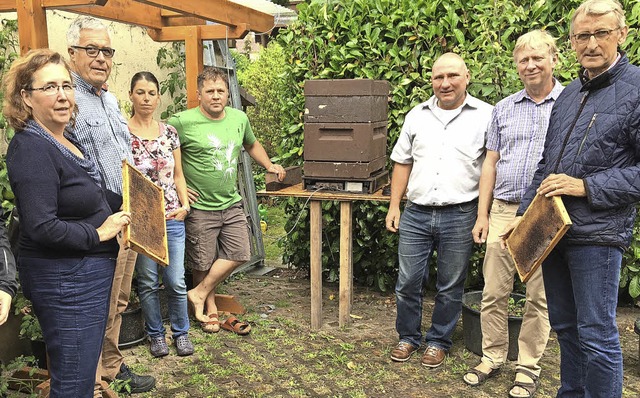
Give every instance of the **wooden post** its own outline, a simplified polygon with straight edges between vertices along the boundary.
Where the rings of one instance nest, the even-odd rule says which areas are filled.
[[[25,55],[29,50],[39,48],[48,48],[47,22],[45,9],[39,0],[18,0],[16,3],[17,18],[19,22],[18,27],[18,31],[21,55]]]
[[[200,28],[199,26],[192,26],[187,28],[187,34],[185,38],[186,72],[187,109],[193,108],[199,105],[197,90],[197,75],[202,71],[203,65],[203,47]]]
[[[321,201],[317,200],[311,200],[310,205],[310,240],[311,296],[311,329],[314,330],[320,329],[322,325],[322,216]]]
[[[339,288],[339,326],[341,327],[349,325],[351,321],[352,298],[353,284],[352,249],[352,201],[342,201],[340,204],[340,265]]]

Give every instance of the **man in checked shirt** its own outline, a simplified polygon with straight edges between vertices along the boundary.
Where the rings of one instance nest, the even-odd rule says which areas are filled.
[[[515,46],[513,53],[519,76],[524,84],[524,89],[502,100],[495,106],[487,136],[486,157],[482,167],[477,220],[472,232],[475,243],[486,243],[486,252],[483,266],[484,286],[481,310],[482,343],[483,355],[480,363],[464,375],[464,382],[472,386],[477,386],[496,374],[505,362],[508,350],[507,306],[514,280],[515,266],[507,250],[501,249],[499,234],[513,221],[521,199],[532,179],[537,165],[542,155],[549,118],[553,105],[563,88],[553,76],[558,57],[554,38],[545,31],[535,30],[520,37]],[[518,344],[519,353],[514,384],[509,391],[509,397],[532,397],[537,387],[541,368],[538,364],[546,346],[550,330],[542,272],[538,269],[527,283],[525,312]]]
[[[96,164],[108,190],[115,195],[122,196],[122,160],[127,159],[131,162],[130,136],[127,124],[119,109],[116,98],[104,88],[110,74],[115,51],[111,46],[111,39],[107,27],[95,18],[82,16],[73,21],[67,32],[67,42],[74,83],[76,84],[75,97],[79,110],[73,131],[74,136]],[[101,360],[98,367],[97,387],[101,378],[110,381],[116,379],[128,381],[132,393],[146,392],[155,387],[155,379],[151,376],[142,376],[134,374],[124,362],[124,358],[118,347],[118,342],[121,323],[121,315],[127,307],[136,257],[136,252],[121,245],[117,261],[110,301],[110,307]]]

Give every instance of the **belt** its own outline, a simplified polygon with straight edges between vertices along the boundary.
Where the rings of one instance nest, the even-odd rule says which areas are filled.
[[[520,201],[509,201],[501,199],[494,199],[497,201],[510,205],[519,205],[520,203]]]
[[[450,208],[462,205],[478,203],[478,199],[477,198],[475,199],[467,202],[463,202],[454,204],[440,205],[439,206],[433,205],[423,205],[412,202],[412,204],[419,207],[419,208],[428,209],[443,209]]]

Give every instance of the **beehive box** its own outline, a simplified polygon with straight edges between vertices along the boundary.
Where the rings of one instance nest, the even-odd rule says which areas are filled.
[[[369,162],[386,155],[387,137],[387,121],[372,123],[304,123],[304,161],[310,161]]]
[[[388,105],[389,83],[383,80],[355,79],[329,79],[327,80],[309,80],[305,82],[304,90],[305,100],[305,123],[367,123],[383,121],[387,120]]]
[[[336,177],[359,178],[367,178],[379,171],[383,169],[386,163],[386,157],[384,156],[369,162],[327,162],[305,161],[304,164],[304,175],[307,177]]]

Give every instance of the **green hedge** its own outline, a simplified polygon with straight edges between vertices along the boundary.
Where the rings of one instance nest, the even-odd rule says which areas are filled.
[[[12,63],[18,56],[19,45],[17,34],[17,20],[13,20],[1,19],[0,24],[0,80],[9,69]],[[10,188],[5,161],[5,155],[4,151],[0,155],[0,197],[2,207],[6,214],[13,209],[14,196]],[[0,114],[0,134],[3,140],[2,145],[4,147],[12,137],[13,131],[1,113]],[[2,102],[4,95],[0,89],[0,103]]]
[[[565,83],[575,78],[578,67],[574,53],[570,48],[568,33],[571,13],[581,1],[550,1],[390,0],[365,0],[339,1],[314,0],[299,5],[299,21],[280,33],[277,39],[284,50],[287,62],[285,91],[282,95],[283,130],[279,151],[286,164],[302,164],[303,140],[304,81],[311,79],[367,78],[388,80],[391,85],[388,132],[388,153],[393,149],[405,116],[411,108],[431,97],[430,67],[438,56],[447,51],[459,53],[466,61],[471,75],[470,93],[492,104],[522,88],[511,54],[517,37],[535,28],[546,29],[559,39],[560,61],[556,70],[557,78]],[[397,273],[397,237],[385,231],[386,203],[356,203],[354,210],[354,275],[357,281],[385,290],[392,287]],[[301,201],[291,199],[287,205],[287,214],[304,213],[294,232],[287,237],[283,262],[300,267],[309,266],[309,238],[307,210]],[[329,280],[337,279],[339,243],[339,228],[335,221],[340,217],[337,203],[323,202],[323,267]],[[640,12],[640,3],[625,1],[628,23],[632,28],[625,48],[634,64],[640,64],[640,41],[635,40]],[[633,250],[625,255],[624,281],[635,298],[640,293],[638,272],[640,253],[640,242],[636,240]],[[481,284],[482,247],[478,247],[472,259],[469,284]],[[287,229],[291,228],[296,217],[292,217]]]

